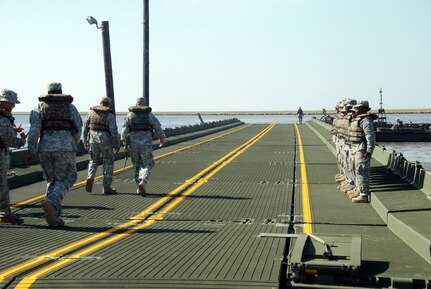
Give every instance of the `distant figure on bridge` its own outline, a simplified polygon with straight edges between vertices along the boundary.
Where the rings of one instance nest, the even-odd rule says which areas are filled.
[[[324,107],[322,110],[322,113],[325,117],[327,114],[326,110]]]
[[[27,135],[20,126],[16,127],[14,122],[14,118],[11,113],[16,104],[20,103],[18,100],[17,95],[14,91],[7,89],[3,89],[0,93],[0,215],[1,223],[9,223],[20,224],[24,222],[24,220],[11,212],[9,190],[7,178],[10,162],[10,151],[9,147],[19,148],[25,145],[26,141]],[[17,137],[17,133],[20,133],[20,138]]]
[[[116,154],[120,148],[120,141],[118,135],[118,131],[115,116],[112,109],[112,99],[104,96],[101,100],[100,105],[92,106],[91,108],[84,126],[83,140],[84,148],[89,151],[90,159],[88,166],[88,172],[86,184],[86,191],[91,193],[93,186],[94,179],[99,165],[103,165],[103,194],[109,195],[118,193],[111,186],[113,178],[114,156],[114,148]]]
[[[301,107],[299,107],[297,112],[298,118],[299,123],[302,124],[303,116],[304,115],[303,111]]]
[[[63,227],[65,224],[61,217],[62,213],[62,201],[69,190],[77,180],[76,157],[77,145],[80,140],[82,129],[82,120],[79,113],[73,103],[73,97],[67,94],[63,94],[61,83],[55,82],[48,84],[48,93],[39,97],[39,104],[31,111],[30,118],[30,130],[28,138],[28,153],[26,163],[30,162],[34,154],[38,153],[40,162],[47,185],[46,198],[41,204],[47,222],[50,227]]]
[[[395,130],[399,129],[403,127],[403,122],[398,118],[397,118],[395,123],[392,128],[394,130]]]
[[[159,139],[159,147],[164,145],[165,134],[161,127],[160,123],[151,111],[151,107],[147,106],[145,98],[142,97],[137,99],[136,105],[129,108],[130,113],[126,116],[122,131],[122,140],[124,141],[126,153],[128,153],[130,147],[131,158],[134,168],[134,173],[135,181],[138,186],[137,193],[144,197],[146,196],[146,188],[154,163],[152,143],[153,137],[153,131],[155,131]]]

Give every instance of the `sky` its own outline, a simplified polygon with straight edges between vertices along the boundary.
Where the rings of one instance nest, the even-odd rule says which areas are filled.
[[[430,109],[431,85],[431,1],[427,0],[149,0],[150,58],[150,105],[155,112],[262,111],[293,111],[300,106],[305,110],[333,109],[338,100],[347,97],[369,101],[372,108],[378,109],[380,100],[379,89],[383,88],[383,104],[386,109]],[[116,111],[127,111],[143,93],[143,0],[0,0],[0,89],[7,88],[16,91],[20,102],[13,111],[28,112],[37,104],[39,95],[46,93],[48,82],[62,82],[64,93],[72,95],[79,111],[87,111],[106,94],[101,30],[85,21],[89,14],[99,21],[109,21]]]

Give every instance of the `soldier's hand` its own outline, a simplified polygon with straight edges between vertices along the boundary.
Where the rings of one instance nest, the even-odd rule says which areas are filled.
[[[159,139],[159,147],[162,147],[164,144],[164,139]]]
[[[120,148],[121,147],[115,147],[114,150],[115,150],[115,154],[117,154],[119,152]]]
[[[28,153],[25,160],[25,165],[28,167],[33,158],[33,154],[32,153]]]
[[[83,145],[84,149],[88,151],[89,147],[89,144],[88,143],[84,143]]]
[[[22,124],[18,125],[20,126],[14,127],[14,128],[16,132],[21,133],[23,130],[22,126],[21,128]]]
[[[30,132],[24,133],[25,132],[20,132],[20,136],[22,139],[26,139],[29,133]]]

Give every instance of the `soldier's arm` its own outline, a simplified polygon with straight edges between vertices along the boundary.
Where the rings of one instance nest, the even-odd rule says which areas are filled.
[[[375,146],[376,140],[373,120],[369,117],[367,117],[362,120],[361,124],[360,124],[365,134],[366,149],[368,154],[369,152],[371,155],[373,151]]]
[[[73,138],[74,138],[76,143],[78,143],[81,137],[82,132],[82,128],[83,124],[82,119],[79,113],[74,105],[70,105],[70,113],[71,117],[75,130],[75,131],[73,134]]]
[[[87,119],[84,124],[83,135],[83,139],[84,145],[88,144],[89,140],[89,127],[90,117],[89,119],[90,114],[89,114]]]
[[[122,129],[121,138],[124,143],[127,144],[130,132],[130,130],[129,119],[128,114],[125,118]]]
[[[0,122],[0,138],[3,143],[8,147],[11,147],[18,148],[24,145],[26,140],[25,138],[17,138],[16,136],[16,132],[8,121],[4,121],[6,122]]]
[[[40,115],[38,111],[39,111],[38,107],[36,107],[31,113],[29,118],[30,122],[30,127],[29,134],[27,139],[28,145],[28,152],[31,154],[35,154],[37,149],[37,145],[40,135],[42,124],[42,120]]]
[[[115,148],[119,148],[120,146],[120,141],[118,135],[118,130],[116,122],[116,118],[114,114],[110,114],[109,117],[110,117],[109,122],[109,129],[111,137],[111,142],[113,147]]]

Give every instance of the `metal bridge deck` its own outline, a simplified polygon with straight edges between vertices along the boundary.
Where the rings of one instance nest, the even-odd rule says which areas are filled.
[[[123,171],[124,160],[116,161],[115,187],[120,194],[107,196],[101,194],[101,182],[96,180],[92,194],[85,192],[82,182],[73,187],[63,202],[63,216],[67,226],[63,228],[51,229],[47,227],[40,205],[41,199],[16,208],[18,214],[24,217],[25,225],[1,224],[0,278],[3,288],[278,288],[284,274],[281,270],[286,241],[281,234],[286,234],[291,213],[301,219],[301,177],[297,170],[298,164],[294,125],[245,125],[208,136],[155,150],[156,162],[148,187],[148,195],[145,199],[136,194],[136,188],[130,167]],[[299,125],[302,140],[308,176],[313,232],[359,234],[363,237],[363,257],[366,270],[364,274],[402,278],[431,279],[431,265],[422,258],[394,234],[370,204],[352,204],[346,196],[337,190],[333,178],[337,169],[334,156],[309,125]],[[45,184],[41,182],[11,190],[12,203],[43,194]],[[86,170],[79,172],[79,180],[85,180]],[[303,226],[297,223],[296,229],[299,233]]]

